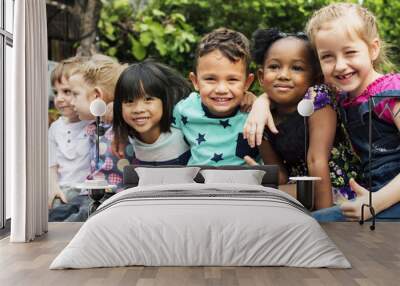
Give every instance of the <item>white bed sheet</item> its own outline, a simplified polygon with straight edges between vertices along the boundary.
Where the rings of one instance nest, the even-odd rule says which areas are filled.
[[[319,225],[295,199],[278,190],[261,186],[230,184],[181,184],[173,185],[138,187],[126,190],[112,197],[102,204],[96,214],[89,218],[69,244],[51,264],[50,269],[106,267],[135,265],[158,266],[277,266],[351,268],[348,261]],[[162,197],[166,192],[178,191],[172,196]],[[191,196],[190,193],[203,194],[203,196]],[[226,191],[227,196],[218,196]],[[233,193],[242,194],[238,196]]]

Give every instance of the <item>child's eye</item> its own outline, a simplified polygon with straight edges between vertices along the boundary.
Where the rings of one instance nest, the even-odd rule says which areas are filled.
[[[279,65],[277,64],[271,64],[266,67],[269,69],[274,70],[279,69]]]
[[[304,68],[301,66],[294,66],[291,68],[295,71],[304,71]]]
[[[322,60],[328,60],[332,58],[332,55],[326,54],[327,55],[323,55],[319,58]]]
[[[230,82],[236,82],[240,80],[236,78],[232,78],[227,80]]]
[[[206,77],[205,80],[208,81],[213,81],[216,80],[212,77]]]
[[[144,100],[146,102],[153,101],[154,99],[154,97],[145,97]]]
[[[354,50],[350,50],[345,53],[348,55],[352,55],[357,53],[358,52]]]

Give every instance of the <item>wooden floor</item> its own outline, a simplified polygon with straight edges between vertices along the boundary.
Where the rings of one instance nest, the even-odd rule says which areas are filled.
[[[328,269],[311,269],[280,267],[131,267],[76,270],[48,270],[49,265],[59,252],[63,249],[80,227],[81,223],[51,223],[49,227],[49,233],[31,243],[25,244],[9,243],[8,238],[0,241],[0,286],[35,285],[75,286],[98,285],[135,285],[139,286],[162,285],[172,286],[187,285],[225,285],[229,286],[240,285],[252,286],[271,285],[368,285],[396,286],[400,285],[400,223],[378,223],[376,231],[370,231],[367,225],[361,226],[356,223],[336,223],[324,224],[323,227],[331,238],[344,253],[354,267],[348,270]]]

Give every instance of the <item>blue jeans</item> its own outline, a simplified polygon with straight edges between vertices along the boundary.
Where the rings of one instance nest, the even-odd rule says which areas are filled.
[[[341,210],[339,206],[335,206],[328,208],[322,209],[312,212],[312,216],[319,222],[330,222],[341,221],[339,222],[347,221],[346,217],[343,215]],[[400,202],[390,207],[376,215],[376,221],[400,221]]]
[[[87,220],[90,201],[91,201],[88,195],[78,195],[66,204],[62,204],[50,210],[49,211],[49,222],[61,221],[76,222],[83,222]]]
[[[66,186],[61,186],[60,188],[66,197],[67,201],[68,202],[72,201],[73,198],[77,196],[79,196],[81,190],[79,189],[74,188]],[[53,202],[52,208],[55,208],[63,204],[59,198],[55,198]]]

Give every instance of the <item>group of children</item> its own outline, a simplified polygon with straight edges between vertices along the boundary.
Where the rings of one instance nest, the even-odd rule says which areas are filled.
[[[51,209],[50,220],[83,220],[87,215],[88,195],[72,186],[88,177],[101,177],[121,188],[123,167],[128,164],[172,165],[241,165],[254,162],[280,165],[280,183],[286,183],[289,176],[306,174],[323,178],[316,186],[316,210],[313,216],[321,221],[359,219],[362,204],[368,202],[368,191],[349,178],[361,180],[371,174],[375,210],[382,219],[400,219],[400,116],[395,116],[400,108],[400,89],[400,76],[396,74],[381,75],[378,71],[384,53],[374,17],[369,11],[356,4],[337,3],[325,7],[314,13],[307,26],[307,33],[290,34],[274,29],[260,29],[254,33],[252,53],[248,39],[241,33],[223,28],[217,29],[203,37],[197,48],[194,69],[189,76],[196,92],[191,92],[188,81],[171,68],[151,60],[124,66],[106,56],[96,55],[90,58],[74,58],[61,62],[52,73],[52,85],[55,90],[55,105],[62,115],[49,129],[51,184],[50,206],[54,197],[58,197],[65,203]],[[100,145],[101,158],[97,164],[94,155],[94,119],[90,112],[90,103],[97,98],[101,98],[112,107],[112,126],[107,126]],[[248,68],[252,56],[259,67],[257,74],[259,82],[265,93],[255,100],[250,113],[244,112],[255,98],[246,92],[255,78]],[[371,96],[378,99],[373,107],[372,118],[373,122],[372,151],[374,160],[370,171],[368,163],[369,142],[368,133],[368,104]],[[297,105],[303,98],[312,99],[315,112],[305,121],[297,112]],[[332,207],[334,195],[347,199],[339,205]],[[366,207],[365,218],[372,216]],[[357,156],[353,156],[348,139]],[[305,127],[310,131],[305,139]],[[266,123],[270,130],[263,131]]]

